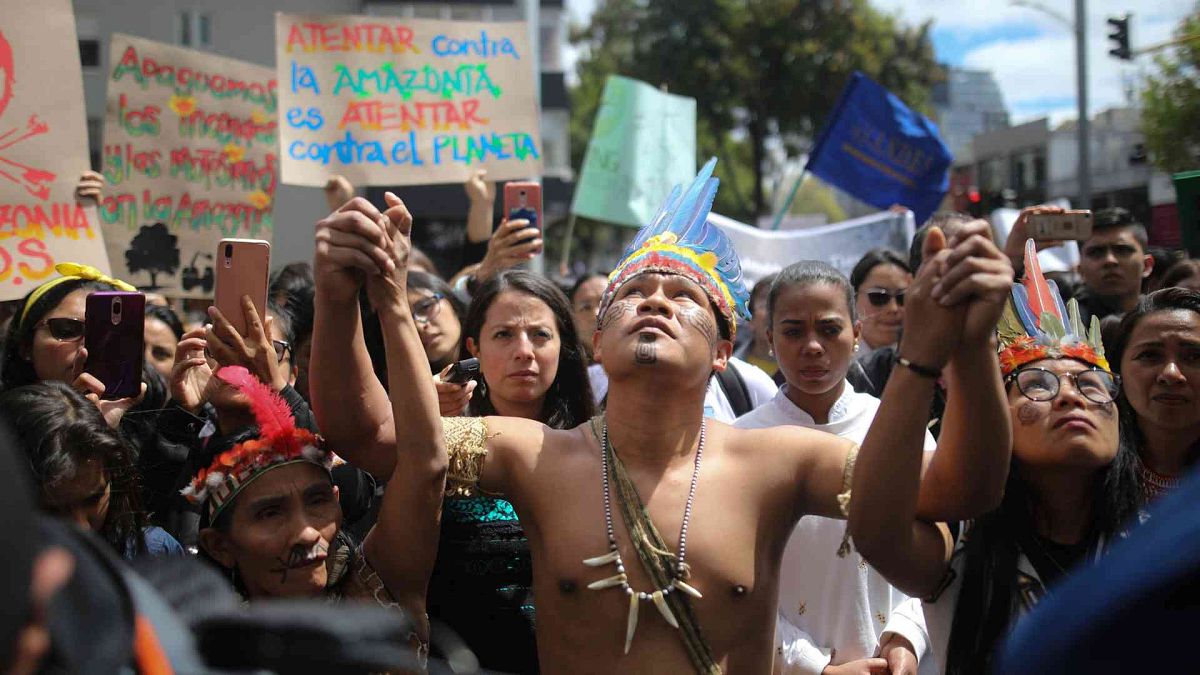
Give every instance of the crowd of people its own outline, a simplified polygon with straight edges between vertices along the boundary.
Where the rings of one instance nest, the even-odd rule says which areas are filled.
[[[541,231],[518,219],[493,223],[495,188],[480,171],[465,186],[468,223],[459,271],[439,270],[410,243],[413,215],[395,193],[373,205],[340,176],[326,186],[330,213],[316,222],[314,259],[277,266],[265,308],[243,298],[244,333],[214,306],[198,317],[164,298],[147,296],[141,394],[112,401],[88,367],[83,307],[90,292],[132,288],[93,269],[73,264],[10,306],[0,359],[0,416],[7,445],[6,509],[45,514],[7,535],[29,555],[15,556],[6,574],[16,601],[0,661],[34,673],[40,660],[83,672],[55,613],[72,611],[53,597],[88,597],[88,555],[122,571],[170,563],[212,574],[248,608],[277,599],[320,599],[314,614],[370,605],[405,621],[391,640],[406,659],[366,670],[436,669],[445,659],[458,672],[572,672],[985,673],[995,667],[1013,628],[1072,573],[1101,563],[1111,548],[1155,519],[1154,503],[1178,489],[1200,446],[1200,266],[1185,257],[1158,271],[1144,227],[1119,207],[1097,212],[1076,273],[1042,273],[1028,219],[1053,207],[1027,207],[1005,241],[996,242],[988,222],[939,212],[919,229],[908,253],[872,249],[847,276],[822,261],[800,260],[746,288],[736,251],[706,216],[717,186],[710,162],[691,185],[675,191],[613,269],[581,275],[565,286],[522,265],[542,252]],[[122,657],[144,671],[150,658],[184,673],[180,644],[150,612],[138,573],[111,574],[135,608]],[[194,647],[211,667],[230,647],[199,639]],[[90,172],[81,179],[79,199],[94,199],[104,184]],[[465,382],[450,376],[459,361],[475,358],[479,372]],[[183,614],[194,600],[171,596],[175,575],[157,588]]]

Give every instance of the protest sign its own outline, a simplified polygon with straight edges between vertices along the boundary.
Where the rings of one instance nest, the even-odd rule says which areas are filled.
[[[276,14],[276,65],[280,84],[282,177],[287,184],[323,186],[331,175],[341,174],[357,185],[406,185],[462,182],[477,169],[487,169],[489,181],[531,177],[541,173],[539,114],[533,78],[537,76],[538,55],[530,49],[526,22],[487,23],[352,16]]]
[[[695,175],[696,103],[694,99],[669,94],[640,81],[614,75],[607,79],[580,175],[575,191],[572,212],[578,215],[632,227],[641,227],[649,222],[674,185],[688,183]]]
[[[0,300],[17,299],[55,274],[54,264],[67,261],[89,264],[107,272],[109,267],[94,207],[77,204],[73,192],[81,174],[88,169],[88,151],[81,69],[72,7],[69,0],[44,0],[34,3],[17,0],[0,0]]]
[[[934,123],[911,109],[893,94],[861,73],[856,72],[844,90],[827,125],[810,155],[806,170],[871,205],[882,209],[898,203],[914,211],[917,222],[923,222],[938,208],[949,187],[948,171],[952,158]]]
[[[274,197],[277,184],[277,104],[273,69],[116,33],[111,40],[102,170],[109,184],[101,202],[100,215],[114,274],[142,288],[182,297],[210,297],[213,289],[213,255],[221,237],[272,239]]]
[[[885,212],[824,226],[790,231],[763,230],[714,213],[709,215],[709,222],[718,226],[728,235],[738,253],[747,285],[751,286],[760,279],[800,260],[821,260],[830,264],[848,277],[855,264],[870,249],[889,246],[905,255],[915,231],[915,222],[912,212]]]

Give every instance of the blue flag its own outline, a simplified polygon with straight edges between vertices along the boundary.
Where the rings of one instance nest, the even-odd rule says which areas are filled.
[[[918,226],[937,210],[949,187],[948,170],[953,157],[940,137],[936,125],[924,116],[912,110],[896,96],[860,72],[856,72],[844,90],[827,125],[810,154],[806,170],[863,201],[879,208],[900,204],[913,210]]]

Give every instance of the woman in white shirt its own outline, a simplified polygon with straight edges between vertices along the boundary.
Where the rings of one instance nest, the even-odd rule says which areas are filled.
[[[828,674],[882,672],[910,675],[916,672],[928,642],[921,602],[898,591],[856,553],[837,557],[846,527],[844,522],[808,515],[798,522],[783,557],[775,666],[776,673]],[[855,391],[845,380],[861,335],[849,281],[827,263],[803,260],[784,269],[771,286],[767,303],[770,343],[787,382],[769,403],[738,419],[735,425],[746,429],[794,424],[828,432],[862,443],[879,406],[879,399]],[[926,452],[934,450],[934,439],[926,434]],[[922,667],[921,672],[934,672],[930,667]]]

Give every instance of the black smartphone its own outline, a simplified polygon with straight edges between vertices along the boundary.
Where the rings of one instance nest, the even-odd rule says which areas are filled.
[[[89,294],[85,301],[85,345],[88,351],[88,358],[85,370],[101,381],[106,387],[101,399],[112,400],[140,395],[142,377],[145,296],[141,292],[102,291]]]
[[[478,358],[468,358],[455,363],[442,381],[457,384],[464,384],[468,381],[478,376],[480,368]]]

